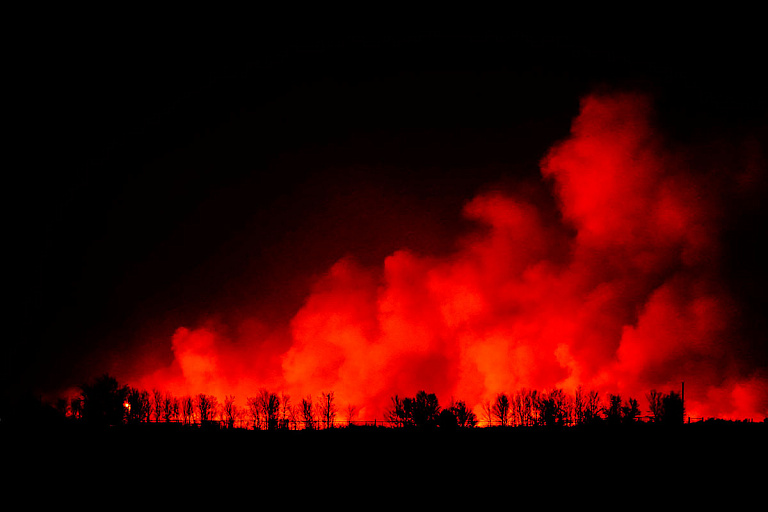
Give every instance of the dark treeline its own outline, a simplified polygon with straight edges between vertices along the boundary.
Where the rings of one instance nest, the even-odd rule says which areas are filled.
[[[391,406],[387,414],[387,420],[390,425],[402,427],[464,427],[487,426],[510,427],[558,427],[604,423],[616,425],[633,423],[643,420],[665,424],[681,424],[684,420],[684,405],[681,395],[674,391],[665,394],[654,390],[648,393],[649,416],[642,416],[637,398],[628,398],[625,402],[620,395],[609,394],[605,403],[596,391],[585,392],[582,388],[578,388],[572,397],[559,388],[546,393],[531,389],[522,389],[513,394],[498,393],[493,401],[487,401],[482,406],[483,416],[480,420],[462,401],[453,401],[448,408],[441,410],[436,396],[420,390],[415,397],[400,399],[397,395],[391,399]]]
[[[33,482],[42,493],[61,499],[108,505],[144,493],[153,485],[170,502],[186,498],[212,506],[226,504],[241,489],[256,489],[264,496],[278,495],[290,499],[321,496],[346,497],[356,491],[379,500],[389,498],[385,491],[394,489],[410,508],[412,486],[427,491],[430,506],[442,498],[448,506],[484,506],[497,489],[505,506],[518,497],[534,496],[564,506],[590,492],[596,507],[615,498],[618,504],[644,503],[641,493],[633,494],[633,483],[648,481],[654,497],[661,499],[681,476],[703,482],[714,479],[721,485],[723,476],[737,480],[740,488],[764,489],[763,480],[751,487],[749,476],[764,477],[758,466],[764,460],[768,422],[702,421],[670,428],[659,422],[635,420],[632,424],[609,421],[610,405],[589,424],[560,428],[546,427],[544,399],[528,420],[518,420],[513,408],[519,394],[507,395],[508,411],[502,395],[490,404],[495,416],[489,428],[457,399],[442,408],[434,395],[421,391],[410,397],[391,397],[393,422],[361,425],[344,421],[344,414],[335,422],[331,392],[311,401],[306,397],[291,408],[299,413],[295,424],[283,422],[284,398],[275,393],[256,393],[246,411],[259,414],[260,424],[246,417],[242,428],[227,423],[229,397],[220,402],[190,396],[195,412],[185,422],[184,398],[133,390],[103,377],[84,387],[76,403],[77,415],[67,416],[55,407],[24,406],[24,418],[0,415],[0,438],[5,444],[4,461],[21,485]],[[209,423],[199,423],[198,416],[216,411]],[[110,498],[90,502],[101,491]],[[534,426],[517,426],[517,421],[527,421]],[[103,428],[118,420],[119,427]],[[6,483],[9,489],[25,487]],[[173,405],[178,400],[178,419]],[[167,398],[172,403],[166,415]]]
[[[274,430],[317,430],[365,425],[386,428],[429,430],[471,429],[477,427],[510,428],[518,427],[545,428],[598,425],[614,426],[644,423],[679,425],[685,421],[685,407],[681,393],[652,390],[646,394],[647,414],[643,414],[638,399],[612,394],[602,397],[595,391],[586,391],[579,387],[572,396],[559,389],[543,392],[531,389],[521,389],[512,394],[498,393],[493,400],[482,404],[480,418],[463,401],[452,399],[447,407],[442,407],[436,395],[422,390],[411,397],[392,397],[384,418],[364,421],[355,418],[357,408],[349,404],[342,410],[336,402],[334,392],[323,392],[316,398],[308,396],[294,403],[289,395],[261,389],[253,396],[246,397],[245,406],[236,405],[235,396],[227,395],[221,403],[217,397],[203,393],[178,397],[161,390],[142,390],[121,384],[112,376],[105,374],[81,386],[79,395],[67,399],[62,398],[53,406],[38,405],[37,410],[29,404],[14,411],[0,410],[0,423],[15,423],[56,422],[97,427],[162,423],[185,426],[203,426],[221,429]]]
[[[383,488],[405,488],[426,478],[438,478],[447,489],[458,489],[460,496],[482,496],[460,491],[470,485],[477,489],[505,488],[512,482],[519,489],[538,489],[537,495],[545,497],[562,475],[581,493],[605,481],[607,488],[626,492],[625,484],[652,476],[659,482],[673,481],[682,472],[687,476],[756,475],[754,462],[765,459],[768,422],[711,420],[683,423],[681,393],[648,392],[648,415],[641,414],[639,400],[609,395],[603,400],[595,393],[539,392],[528,390],[499,394],[474,412],[461,400],[454,399],[442,406],[432,392],[420,391],[412,396],[392,397],[385,418],[378,422],[353,420],[354,407],[338,407],[332,391],[294,401],[286,395],[262,390],[236,404],[232,395],[220,400],[207,394],[179,397],[164,392],[136,390],[106,375],[81,386],[79,396],[48,405],[32,399],[13,411],[4,406],[0,410],[0,438],[11,451],[7,464],[37,482],[59,482],[65,475],[68,489],[104,489],[104,483],[117,484],[119,492],[130,492],[138,474],[144,481],[169,482],[164,488],[191,489],[190,482],[202,482],[203,495],[221,497],[208,482],[217,481],[221,489],[248,488],[258,481],[263,489],[281,488],[288,495],[307,482],[318,482],[323,491],[353,485],[376,494]]]

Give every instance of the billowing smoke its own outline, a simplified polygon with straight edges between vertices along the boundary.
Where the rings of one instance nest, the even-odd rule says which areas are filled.
[[[479,410],[482,403],[500,393],[530,388],[544,391],[559,387],[571,394],[577,387],[638,398],[643,408],[645,394],[652,389],[677,391],[684,380],[688,415],[733,418],[764,418],[768,411],[768,374],[754,369],[743,346],[740,306],[722,275],[722,229],[727,220],[726,203],[737,199],[754,168],[722,170],[694,164],[687,151],[668,147],[655,130],[651,102],[646,96],[628,93],[586,96],[568,138],[553,146],[540,162],[543,181],[552,193],[557,210],[536,203],[527,193],[496,189],[480,194],[465,205],[464,213],[476,227],[459,241],[450,255],[419,254],[404,248],[388,256],[378,268],[362,265],[352,256],[339,260],[315,282],[311,293],[287,325],[270,325],[266,319],[250,319],[235,326],[212,322],[179,328],[172,337],[173,363],[134,380],[133,385],[162,388],[177,393],[233,394],[242,400],[263,388],[300,398],[333,391],[339,406],[356,405],[359,419],[381,418],[393,395],[411,395],[422,389],[436,393],[443,404],[456,397]]]

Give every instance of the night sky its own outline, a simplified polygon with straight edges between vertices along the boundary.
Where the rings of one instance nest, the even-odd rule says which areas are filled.
[[[725,33],[698,27],[682,30],[616,29],[596,32],[520,30],[467,33],[428,30],[399,33],[262,32],[230,38],[200,30],[172,35],[105,28],[65,31],[37,39],[17,74],[26,159],[5,192],[13,208],[9,220],[13,241],[5,248],[18,257],[9,272],[23,287],[13,302],[22,307],[3,343],[3,390],[11,395],[55,393],[101,373],[131,373],[137,352],[159,364],[168,362],[168,339],[175,329],[213,315],[231,324],[254,313],[280,323],[288,320],[303,303],[313,278],[348,253],[373,266],[401,247],[436,256],[453,250],[456,236],[469,228],[460,208],[481,190],[537,178],[539,161],[553,143],[567,136],[581,97],[595,90],[631,89],[653,94],[665,140],[699,148],[702,161],[729,163],[746,137],[765,162],[767,87],[761,64],[765,37],[748,29]],[[745,313],[752,341],[747,347],[757,366],[768,367],[764,313],[765,271],[763,173],[752,202],[734,208],[726,235],[728,279]]]

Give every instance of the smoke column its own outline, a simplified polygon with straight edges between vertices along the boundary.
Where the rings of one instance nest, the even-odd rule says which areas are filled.
[[[530,388],[545,391],[558,387],[571,394],[577,387],[637,398],[645,411],[645,394],[652,389],[677,391],[685,380],[687,414],[691,416],[763,419],[768,411],[768,376],[763,368],[754,368],[744,347],[739,304],[723,277],[722,229],[727,220],[727,203],[739,199],[745,184],[754,178],[755,166],[727,170],[696,167],[686,151],[667,147],[654,128],[652,101],[642,94],[595,94],[584,98],[569,137],[552,146],[540,163],[543,184],[551,191],[556,209],[536,203],[523,192],[490,190],[467,202],[463,214],[476,225],[472,233],[456,241],[456,249],[448,256],[421,255],[404,248],[389,255],[378,267],[363,266],[352,255],[339,260],[314,283],[311,293],[287,325],[270,325],[268,320],[253,318],[233,326],[206,320],[197,326],[180,326],[172,336],[173,363],[168,367],[146,370],[130,382],[137,387],[165,389],[177,394],[233,394],[242,402],[262,388],[291,395],[294,401],[333,390],[340,409],[353,404],[362,420],[381,419],[392,395],[411,396],[421,389],[436,393],[443,405],[453,398],[464,400],[479,413],[481,404],[498,393]]]

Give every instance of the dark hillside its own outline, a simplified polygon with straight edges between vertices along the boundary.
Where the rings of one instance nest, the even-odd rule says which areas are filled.
[[[87,489],[96,494],[147,492],[143,486],[157,486],[166,500],[189,499],[201,491],[200,499],[209,500],[220,494],[234,496],[256,492],[314,496],[319,492],[329,492],[338,498],[357,492],[389,502],[396,508],[404,490],[413,489],[437,499],[478,504],[485,500],[514,499],[517,495],[562,505],[581,499],[598,505],[607,499],[628,500],[632,503],[654,503],[663,488],[672,493],[666,498],[687,502],[711,495],[738,491],[738,500],[758,492],[764,485],[768,424],[712,421],[664,429],[642,423],[630,428],[596,428],[552,430],[486,428],[451,431],[423,431],[365,427],[312,431],[269,431],[184,429],[158,425],[91,431],[79,429],[19,433],[3,431],[3,443],[13,453],[5,465],[18,469],[12,477],[20,482],[38,482],[43,488]]]

